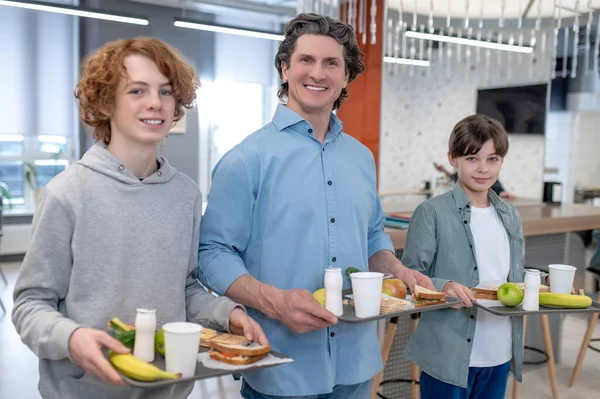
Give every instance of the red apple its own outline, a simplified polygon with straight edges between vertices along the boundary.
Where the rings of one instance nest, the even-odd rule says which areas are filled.
[[[399,279],[384,279],[382,286],[382,293],[383,293],[396,298],[404,299],[406,298],[407,290],[405,284]]]

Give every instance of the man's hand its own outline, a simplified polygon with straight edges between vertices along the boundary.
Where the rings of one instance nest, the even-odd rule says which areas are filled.
[[[296,333],[300,334],[323,329],[331,325],[337,324],[338,320],[336,316],[324,308],[312,295],[308,290],[300,289],[292,289],[290,290],[282,290],[277,297],[272,299],[275,313],[275,317]]]
[[[454,306],[452,308],[458,309],[464,307],[471,308],[476,300],[471,290],[463,285],[455,282],[449,282],[444,285],[442,291],[449,296],[458,298],[463,302]]]
[[[105,332],[89,328],[79,328],[72,333],[69,340],[68,347],[70,355],[74,362],[86,371],[87,373],[94,374],[108,384],[119,385],[125,385],[123,380],[102,353],[100,347],[106,347],[114,352],[125,354],[130,350]]]
[[[415,270],[410,269],[403,266],[403,270],[397,273],[395,277],[401,279],[407,286],[411,291],[414,291],[414,286],[417,285],[427,289],[436,290],[430,278]]]
[[[262,345],[269,345],[268,341],[261,327],[255,320],[250,317],[240,308],[234,308],[230,315],[230,331],[234,334],[245,336],[247,340],[257,342]]]

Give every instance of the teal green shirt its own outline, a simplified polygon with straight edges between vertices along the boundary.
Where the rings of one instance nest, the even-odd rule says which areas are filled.
[[[402,260],[407,267],[418,270],[431,277],[435,288],[440,291],[447,282],[453,281],[472,288],[479,284],[474,240],[470,227],[471,203],[458,182],[451,191],[426,201],[419,205],[412,216]],[[424,372],[446,383],[467,388],[470,360],[477,315],[477,307],[423,312],[417,328],[408,343],[403,356],[418,365]],[[491,189],[488,196],[491,203],[496,209],[508,236],[510,253],[510,267],[508,282],[523,282],[525,272],[522,262],[524,244],[521,219],[516,209],[498,197]],[[522,355],[523,321],[522,317],[512,317],[512,328],[513,357],[511,361],[511,368],[517,379],[521,382],[522,368]]]

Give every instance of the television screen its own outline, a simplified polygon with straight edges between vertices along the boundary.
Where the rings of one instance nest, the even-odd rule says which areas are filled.
[[[519,134],[544,134],[547,102],[547,84],[541,84],[539,85],[523,86],[489,89],[482,89],[478,90],[477,106],[477,112],[498,120],[502,123],[508,133]]]

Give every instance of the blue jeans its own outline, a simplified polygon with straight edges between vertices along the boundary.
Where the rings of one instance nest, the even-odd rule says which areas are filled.
[[[473,367],[469,368],[468,387],[464,388],[445,383],[421,371],[420,382],[420,389],[421,399],[436,399],[440,398],[449,399],[504,399],[510,368],[510,362],[498,366],[481,368]]]
[[[273,396],[260,393],[253,389],[243,379],[241,391],[241,394],[244,399],[273,399],[277,398],[294,399],[369,399],[372,385],[372,380],[368,380],[362,383],[353,385],[336,385],[331,393],[306,396]]]

